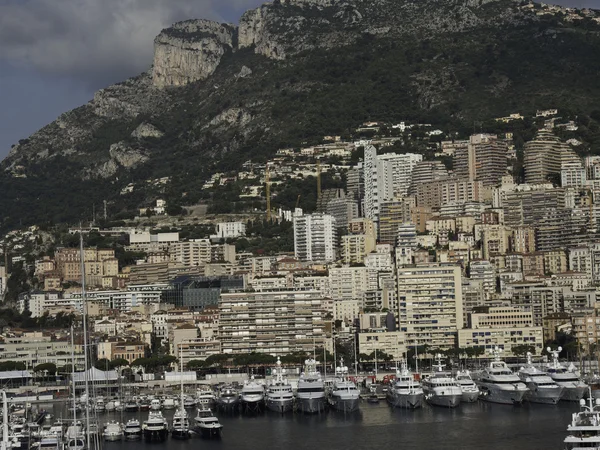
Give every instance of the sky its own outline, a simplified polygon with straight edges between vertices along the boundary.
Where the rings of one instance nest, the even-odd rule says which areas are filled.
[[[193,18],[203,18],[226,22],[236,23],[243,12],[260,4],[263,0],[0,0],[0,159],[4,158],[12,145],[54,120],[62,113],[88,102],[96,90],[148,70],[152,62],[153,40],[160,30],[177,21]],[[600,0],[554,0],[566,6],[600,8]]]

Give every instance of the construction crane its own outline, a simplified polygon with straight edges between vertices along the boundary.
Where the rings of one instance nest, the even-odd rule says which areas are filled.
[[[267,221],[271,222],[271,202],[270,183],[270,179],[269,164],[267,161],[265,172],[266,194],[266,217]]]

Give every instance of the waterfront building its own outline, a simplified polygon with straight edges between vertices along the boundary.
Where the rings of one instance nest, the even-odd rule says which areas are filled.
[[[222,293],[219,305],[219,335],[223,354],[244,354],[255,352],[281,356],[296,352],[312,352],[316,346],[321,348],[325,343],[325,332],[323,298],[318,291],[303,291],[281,290],[282,291],[262,292]]]
[[[300,261],[323,262],[331,262],[336,260],[336,244],[337,234],[335,220],[333,216],[325,214],[313,214],[307,215],[294,216],[294,245],[295,257]]]
[[[393,361],[399,361],[406,357],[407,347],[405,333],[398,331],[386,331],[384,328],[379,330],[364,331],[358,332],[358,341],[359,353],[369,355],[373,354],[373,360],[374,362],[376,351],[380,356],[386,354],[392,356]],[[384,362],[380,359],[380,365]]]
[[[463,302],[462,293],[461,270],[460,266],[440,264],[427,264],[425,265],[401,266],[397,267],[397,277],[399,312],[399,330],[406,333],[406,341],[408,347],[427,344],[434,348],[446,349],[453,348],[456,342],[457,331],[463,327]]]

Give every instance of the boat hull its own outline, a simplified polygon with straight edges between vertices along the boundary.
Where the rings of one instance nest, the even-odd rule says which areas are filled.
[[[147,442],[164,442],[168,436],[168,432],[165,428],[160,430],[144,430],[144,440]]]
[[[264,403],[264,399],[256,400],[247,400],[242,398],[241,401],[242,409],[247,412],[258,412],[263,410]]]
[[[279,400],[267,399],[266,403],[266,407],[270,410],[274,412],[281,413],[285,413],[293,410],[294,403],[293,399]]]
[[[317,398],[297,398],[297,411],[307,414],[313,414],[317,413],[324,412],[326,407],[325,397],[321,397]]]
[[[416,409],[422,407],[424,395],[423,393],[419,393],[415,394],[393,394],[387,396],[388,402],[395,408],[412,409]]]
[[[575,387],[565,387],[562,395],[560,400],[578,402],[586,396],[587,386],[577,386]]]
[[[348,413],[349,412],[353,412],[359,410],[359,397],[346,399],[335,396],[331,396],[329,400],[331,407],[335,410]]]
[[[480,399],[487,402],[511,405],[521,405],[527,390],[505,389],[498,389],[497,387],[485,385],[479,385],[480,391]]]
[[[189,430],[185,429],[173,429],[171,432],[171,437],[174,439],[182,440],[186,440],[190,438],[191,434]]]
[[[563,389],[559,387],[555,388],[530,388],[529,392],[526,393],[525,398],[528,401],[532,403],[545,404],[556,405],[559,401],[561,397]]]
[[[202,437],[206,439],[217,439],[221,437],[221,433],[222,429],[220,428],[211,428],[199,427],[198,429],[200,433],[201,437]]]
[[[123,434],[106,434],[104,437],[105,440],[110,442],[121,441],[123,436],[121,435]]]
[[[141,429],[140,431],[134,432],[125,432],[124,435],[125,439],[129,441],[133,441],[140,440],[142,436],[142,434]]]
[[[450,408],[454,408],[459,406],[461,402],[462,398],[462,394],[453,394],[449,395],[437,394],[434,393],[426,397],[426,400],[430,405]]]
[[[470,391],[464,392],[463,390],[461,400],[464,403],[473,403],[478,401],[479,397],[479,391]]]

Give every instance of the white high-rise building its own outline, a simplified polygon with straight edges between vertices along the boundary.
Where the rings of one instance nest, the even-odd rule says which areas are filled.
[[[406,333],[407,346],[410,348],[419,345],[428,345],[434,348],[445,349],[454,348],[458,330],[463,328],[463,306],[461,272],[460,266],[447,264],[424,264],[397,268],[397,273],[399,324],[399,329]]]
[[[336,242],[337,234],[335,217],[325,214],[312,214],[310,215],[296,215],[294,218],[294,243],[295,257],[301,261],[326,262],[333,262],[336,258]]]
[[[409,153],[405,154],[389,154],[377,155],[377,149],[373,146],[366,146],[364,156],[364,187],[365,191],[364,204],[364,216],[378,223],[379,213],[379,207],[382,202],[406,196],[412,180],[412,172],[415,166],[423,159],[422,155]]]
[[[398,233],[396,249],[396,263],[399,265],[409,265],[413,264],[413,260],[414,252],[417,248],[417,235],[415,226],[411,223],[407,223],[398,227]]]

